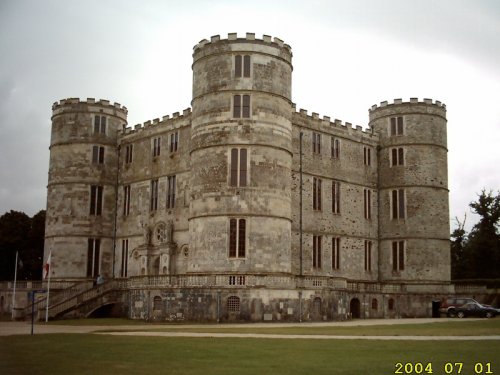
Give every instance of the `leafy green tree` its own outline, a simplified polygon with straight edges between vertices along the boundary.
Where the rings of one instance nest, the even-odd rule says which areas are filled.
[[[0,280],[13,280],[14,278],[16,251],[20,260],[18,263],[18,280],[29,279],[40,279],[42,263],[45,221],[45,211],[40,211],[31,219],[26,213],[11,210],[0,217]]]
[[[457,279],[464,278],[467,265],[465,249],[467,244],[467,233],[464,228],[466,220],[466,215],[461,223],[458,218],[455,218],[457,224],[457,228],[452,232],[451,237],[451,279]]]

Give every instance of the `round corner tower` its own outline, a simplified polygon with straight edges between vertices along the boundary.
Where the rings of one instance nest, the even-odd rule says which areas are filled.
[[[51,251],[52,256],[51,277],[68,279],[75,278],[95,278],[99,273],[107,277],[112,277],[113,247],[117,175],[118,167],[117,134],[127,123],[127,109],[117,103],[111,104],[106,100],[87,99],[87,101],[71,98],[54,103],[52,110],[52,120],[45,237],[45,259]]]
[[[380,136],[379,157],[379,220],[380,252],[379,263],[380,281],[387,281],[411,283],[450,283],[449,196],[447,177],[447,131],[446,108],[444,104],[427,99],[421,102],[413,98],[408,102],[396,99],[392,105],[382,101],[381,106],[373,106],[369,112],[370,126]]]
[[[204,40],[194,47],[193,60],[193,87],[191,136],[192,198],[190,205],[189,232],[193,259],[187,272],[194,273],[203,272],[243,274],[282,274],[291,272],[291,175],[292,153],[291,95],[292,55],[290,47],[278,39],[264,36],[262,40],[256,39],[254,34],[246,34],[246,38],[238,38],[236,34],[229,34],[228,40],[213,36],[210,41]]]

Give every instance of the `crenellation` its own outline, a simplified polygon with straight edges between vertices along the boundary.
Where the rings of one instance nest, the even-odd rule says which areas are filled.
[[[312,112],[312,116],[310,116],[314,119],[319,119],[319,114],[315,112]]]
[[[220,41],[220,35],[215,35],[211,37],[210,42],[213,43]]]
[[[116,109],[125,114],[129,113],[128,112],[127,108],[116,102],[111,105],[109,100],[99,99],[97,102],[95,98],[87,98],[87,100],[81,100],[78,98],[68,98],[66,99],[62,99],[59,101],[55,101],[52,106],[52,110],[60,109],[68,105],[75,105],[79,104],[88,105],[99,106]]]
[[[266,43],[271,43],[272,41],[272,37],[268,35],[263,35],[263,41]]]
[[[232,41],[237,39],[237,33],[228,33],[228,40]]]
[[[154,120],[153,118],[152,125],[158,125],[160,121],[159,118],[155,118]]]
[[[428,98],[424,98],[421,102],[418,98],[411,98],[407,103],[401,99],[394,99],[393,103],[389,103],[386,101],[380,103],[380,106],[374,105],[369,109],[370,113],[384,107],[388,107],[398,105],[429,105],[446,110],[446,105],[440,101],[437,100],[433,102],[433,100]]]
[[[246,39],[250,41],[256,40],[255,39],[255,33],[251,33],[247,32],[246,35]]]

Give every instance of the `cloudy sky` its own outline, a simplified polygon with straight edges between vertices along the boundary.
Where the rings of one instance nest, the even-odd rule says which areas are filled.
[[[299,108],[367,127],[369,107],[382,101],[412,97],[437,99],[447,104],[448,118],[449,178],[451,219],[468,214],[468,227],[475,223],[467,204],[484,188],[500,190],[500,2],[496,0],[417,0],[413,1],[393,0],[303,0],[244,1],[138,0],[0,0],[0,215],[12,209],[32,215],[45,207],[49,154],[51,105],[56,100],[71,97],[106,99],[126,105],[129,110],[129,125],[133,125],[190,107],[192,47],[201,40],[219,34],[225,39],[228,32],[254,32],[259,39],[265,34],[281,38],[292,47],[294,68],[292,98]]]

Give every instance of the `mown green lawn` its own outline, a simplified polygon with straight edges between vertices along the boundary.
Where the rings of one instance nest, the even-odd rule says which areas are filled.
[[[464,362],[461,374],[474,374],[475,363],[481,363],[485,372],[487,362],[494,374],[500,374],[500,341],[407,341],[268,339],[129,337],[88,334],[51,334],[45,335],[0,337],[0,374],[7,374],[201,374],[205,375],[286,374],[332,374],[381,375],[394,374],[396,363],[431,363],[433,374],[438,375],[445,374],[445,363]],[[453,374],[458,374],[458,366],[453,365]]]

